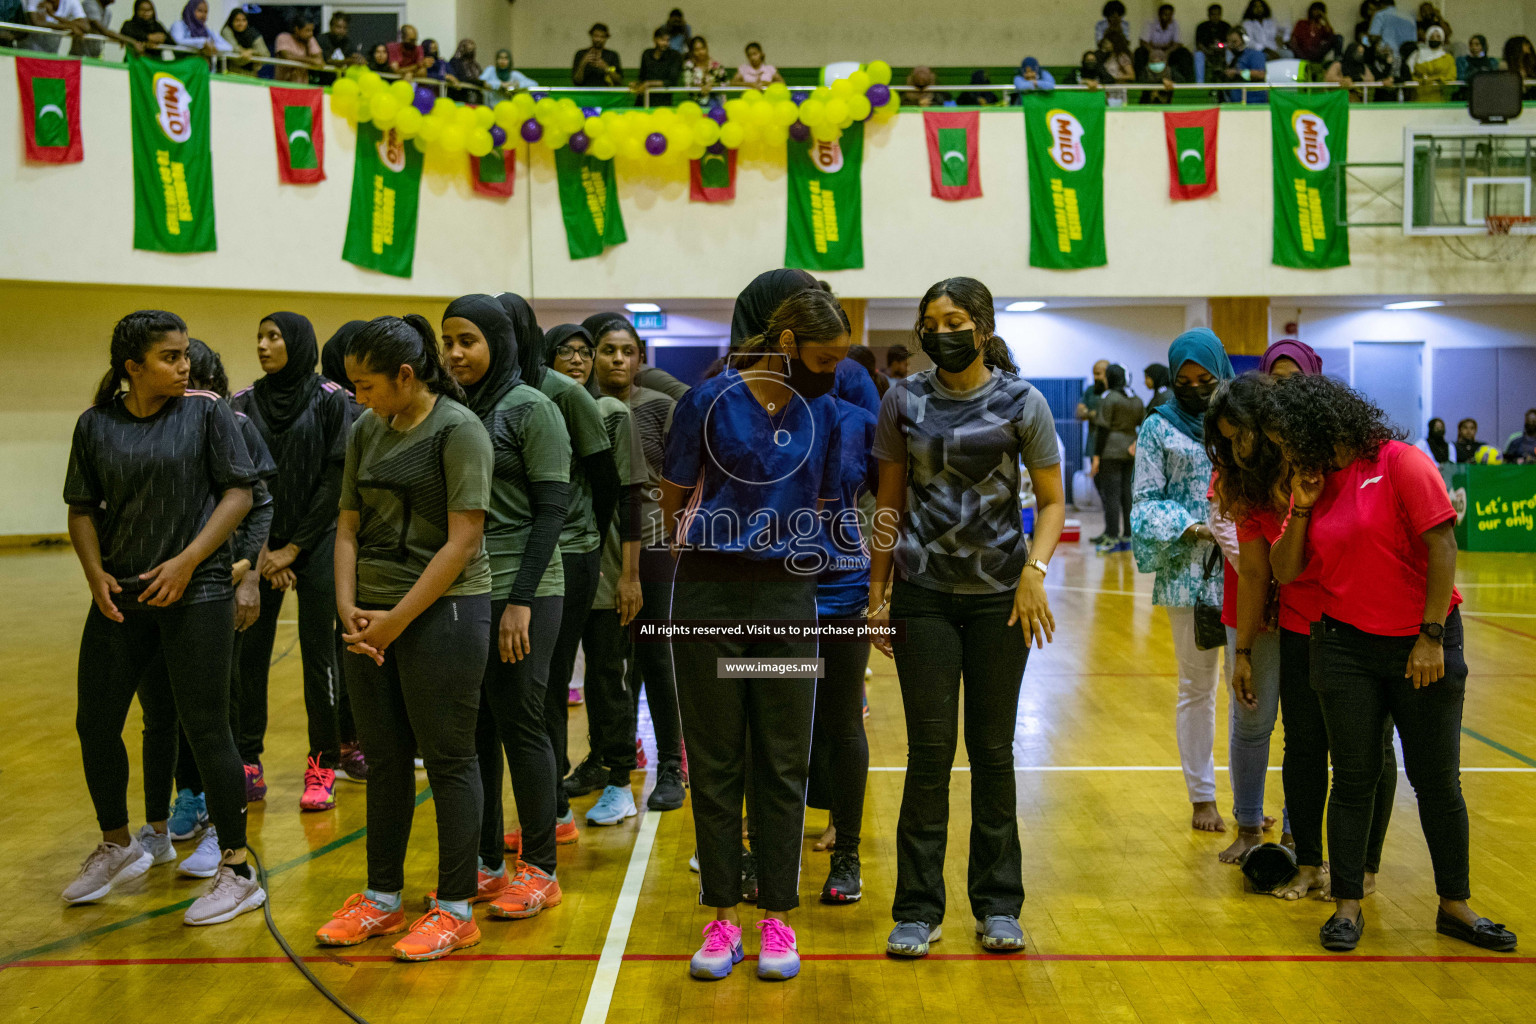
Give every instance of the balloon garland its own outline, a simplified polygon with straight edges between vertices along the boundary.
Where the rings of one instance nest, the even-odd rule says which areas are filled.
[[[891,68],[885,61],[875,61],[828,86],[796,90],[777,82],[760,91],[748,91],[707,109],[691,99],[670,107],[601,110],[579,106],[574,99],[520,92],[491,106],[460,104],[438,95],[429,87],[403,80],[387,82],[373,71],[354,66],[332,85],[331,111],[355,124],[366,120],[381,130],[393,129],[423,153],[482,156],[506,145],[513,132],[524,142],[557,150],[563,147],[598,158],[697,160],[707,152],[719,153],[755,144],[782,146],[788,140],[834,142],[855,121],[889,122],[900,107],[890,87]]]

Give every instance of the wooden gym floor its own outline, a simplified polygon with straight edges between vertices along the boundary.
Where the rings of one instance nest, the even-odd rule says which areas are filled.
[[[641,816],[615,828],[583,828],[580,843],[559,849],[564,904],[529,922],[482,921],[483,944],[435,964],[394,963],[385,940],[333,953],[314,946],[310,933],[364,880],[364,787],[339,782],[335,811],[302,815],[297,808],[305,740],[292,606],[285,609],[272,680],[267,802],[250,807],[251,838],[271,873],[271,905],[279,927],[319,977],[368,1021],[876,1021],[1225,1022],[1257,1014],[1304,1022],[1530,1021],[1536,990],[1536,877],[1525,860],[1536,804],[1536,555],[1462,555],[1459,574],[1467,597],[1468,690],[1462,756],[1471,822],[1475,906],[1526,936],[1525,956],[1489,954],[1435,935],[1432,879],[1410,787],[1402,780],[1378,893],[1367,901],[1368,931],[1357,954],[1325,955],[1315,938],[1329,906],[1242,894],[1239,873],[1215,859],[1228,838],[1191,832],[1173,732],[1174,666],[1165,621],[1127,555],[1097,557],[1084,545],[1064,548],[1052,576],[1057,641],[1029,664],[1017,721],[1018,806],[1025,861],[1027,954],[1008,958],[984,954],[974,940],[964,889],[969,790],[962,768],[953,779],[947,935],[925,962],[893,962],[882,956],[894,879],[894,835],[906,745],[892,664],[876,654],[869,692],[871,765],[863,847],[865,901],[846,907],[817,904],[828,856],[809,849],[826,813],[810,811],[796,925],[805,966],[791,983],[758,982],[750,960],[722,983],[692,981],[685,964],[710,913],[695,903],[690,810]],[[8,725],[0,749],[0,883],[9,910],[0,940],[0,1022],[329,1021],[342,1019],[282,956],[258,912],[210,929],[184,928],[180,912],[202,885],[161,866],[95,905],[66,908],[57,897],[97,838],[73,730],[75,653],[88,597],[68,548],[0,554],[0,661]],[[436,880],[431,807],[418,812],[408,874],[410,907]],[[135,768],[129,806],[140,814],[136,711],[126,733]],[[585,750],[584,714],[572,709],[572,760]],[[1280,773],[1272,770],[1267,811],[1281,809]],[[1218,777],[1224,814],[1232,798],[1223,772]],[[579,820],[596,795],[576,802]],[[1226,761],[1223,726],[1216,761]]]

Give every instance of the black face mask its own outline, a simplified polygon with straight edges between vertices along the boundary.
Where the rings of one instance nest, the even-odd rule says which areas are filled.
[[[1429,429],[1429,436],[1439,438],[1443,438],[1445,435],[1445,428],[1442,426]]]
[[[802,360],[785,356],[788,362],[787,385],[795,392],[808,401],[826,394],[832,390],[835,382],[835,371],[821,372],[812,371]]]
[[[923,350],[939,368],[951,373],[959,373],[971,365],[979,354],[975,344],[975,331],[969,329],[952,332],[922,332],[921,343]]]
[[[1173,384],[1172,389],[1176,400],[1184,411],[1191,415],[1201,415],[1206,412],[1210,399],[1217,387],[1216,381],[1200,385]]]
[[[1526,421],[1524,431],[1526,435],[1532,436],[1536,436],[1536,422]]]

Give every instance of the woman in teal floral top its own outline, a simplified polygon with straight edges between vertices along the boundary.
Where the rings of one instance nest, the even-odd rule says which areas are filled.
[[[1152,601],[1167,610],[1179,672],[1176,730],[1188,795],[1193,807],[1192,827],[1206,831],[1226,831],[1215,802],[1214,749],[1216,697],[1220,678],[1220,650],[1199,651],[1195,641],[1193,609],[1202,587],[1208,587],[1207,600],[1221,605],[1222,574],[1216,573],[1209,585],[1203,582],[1205,560],[1214,548],[1214,538],[1207,524],[1212,467],[1204,447],[1204,413],[1218,382],[1235,376],[1218,336],[1204,327],[1181,334],[1170,347],[1169,364],[1174,373],[1173,401],[1162,403],[1147,416],[1138,433],[1132,494],[1132,548],[1139,570],[1156,573]]]

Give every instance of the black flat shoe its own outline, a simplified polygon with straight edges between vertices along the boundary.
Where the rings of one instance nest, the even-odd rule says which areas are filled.
[[[1503,926],[1485,918],[1478,918],[1474,924],[1469,925],[1439,909],[1436,921],[1436,931],[1440,934],[1457,939],[1487,950],[1502,952],[1513,951],[1517,944],[1517,936]]]
[[[1323,947],[1330,951],[1353,951],[1358,944],[1365,928],[1363,913],[1353,922],[1336,914],[1328,919],[1320,930],[1320,940]]]

